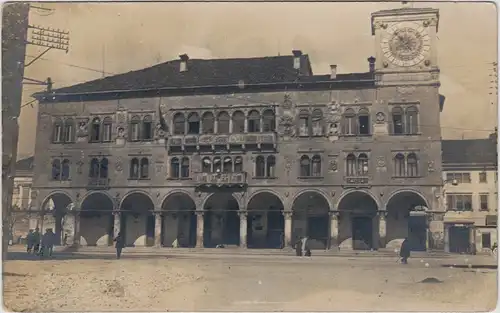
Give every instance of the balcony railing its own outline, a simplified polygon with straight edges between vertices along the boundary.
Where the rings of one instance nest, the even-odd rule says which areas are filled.
[[[259,145],[263,144],[274,145],[276,144],[276,134],[272,132],[267,133],[249,133],[241,134],[221,135],[215,134],[193,135],[175,135],[169,138],[169,146],[173,147],[192,146],[198,147],[201,146],[209,146],[232,145]]]
[[[244,187],[247,183],[247,172],[238,172],[236,173],[195,173],[195,180],[196,184],[200,186],[212,187]]]
[[[104,189],[109,189],[110,187],[110,179],[108,178],[89,178],[87,186],[87,189],[97,190]]]

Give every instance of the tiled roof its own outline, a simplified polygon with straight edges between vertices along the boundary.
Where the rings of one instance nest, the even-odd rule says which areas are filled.
[[[444,166],[453,164],[456,165],[489,165],[496,164],[497,160],[497,146],[495,141],[491,139],[469,139],[465,140],[442,140],[442,161]]]

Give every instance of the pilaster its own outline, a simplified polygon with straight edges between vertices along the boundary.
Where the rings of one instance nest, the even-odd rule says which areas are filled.
[[[245,211],[240,210],[238,213],[240,218],[240,248],[246,248],[247,246],[247,221],[248,213],[245,209]]]
[[[330,220],[330,235],[329,244],[328,246],[330,250],[332,247],[337,248],[339,247],[338,237],[339,233],[339,226],[340,212],[336,211],[331,211],[329,212]]]
[[[123,214],[119,211],[114,211],[113,214],[114,221],[113,232],[114,237],[113,239],[117,237],[121,230],[121,214]]]
[[[289,211],[283,211],[284,221],[284,239],[285,243],[284,244],[285,247],[292,247],[292,216],[293,212]]]
[[[379,233],[378,240],[378,248],[384,248],[386,245],[387,225],[387,221],[386,223],[387,217],[387,211],[379,211],[378,214],[379,221],[378,222],[378,235]]]
[[[448,235],[443,221],[445,212],[429,212],[428,219],[428,223],[429,225],[428,230],[429,234],[428,235],[429,240],[428,249],[443,250],[447,251],[448,242]]]
[[[202,210],[197,210],[195,213],[197,218],[196,229],[196,248],[203,248],[204,246],[204,211]]]
[[[162,213],[160,210],[158,210],[154,212],[155,217],[154,236],[154,243],[155,247],[160,248],[162,244],[162,222],[163,218]]]

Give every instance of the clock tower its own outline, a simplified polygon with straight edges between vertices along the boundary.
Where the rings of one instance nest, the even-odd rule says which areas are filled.
[[[439,13],[438,9],[405,7],[398,9],[378,11],[372,14],[372,33],[375,37],[376,62],[375,67],[378,83],[385,85],[390,85],[402,83],[428,83],[432,81],[437,81],[439,70],[437,64],[436,36],[438,31]]]

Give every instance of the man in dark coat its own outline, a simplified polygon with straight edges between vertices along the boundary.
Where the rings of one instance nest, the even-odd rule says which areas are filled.
[[[123,247],[124,247],[124,239],[120,231],[117,236],[114,240],[116,242],[115,247],[116,249],[116,253],[117,259],[120,259]]]
[[[401,263],[403,264],[407,264],[407,261],[410,256],[410,250],[411,252],[410,244],[407,238],[405,238],[401,245],[400,251]]]

